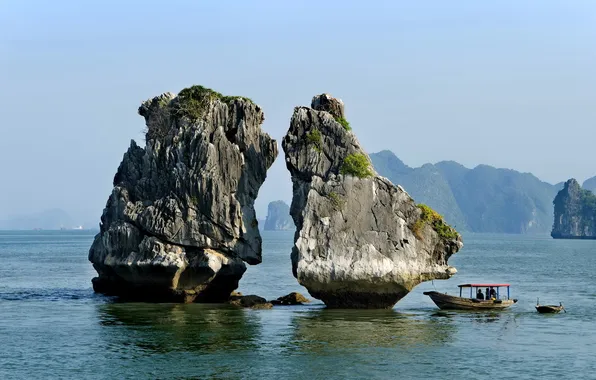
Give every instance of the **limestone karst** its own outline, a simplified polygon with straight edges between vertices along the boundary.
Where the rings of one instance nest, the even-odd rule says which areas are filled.
[[[293,272],[299,283],[307,288],[312,296],[321,300],[329,307],[367,308],[390,308],[422,281],[448,278],[456,271],[446,263],[450,256],[458,251],[463,245],[460,235],[443,221],[441,217],[427,206],[416,204],[406,191],[375,172],[367,155],[346,122],[343,102],[326,94],[313,97],[311,107],[296,107],[291,120],[290,127],[282,143],[287,167],[291,174],[293,185],[293,199],[290,211],[296,225],[295,243],[291,255]]]
[[[102,215],[100,229],[89,252],[89,258],[99,275],[93,279],[94,291],[136,299],[190,302],[195,301],[224,302],[236,287],[246,268],[245,263],[256,264],[261,263],[261,239],[253,205],[267,172],[278,154],[276,142],[260,128],[265,118],[262,109],[248,98],[224,96],[201,85],[183,89],[179,94],[166,93],[143,102],[138,111],[147,124],[145,148],[132,141],[114,177],[113,189]]]

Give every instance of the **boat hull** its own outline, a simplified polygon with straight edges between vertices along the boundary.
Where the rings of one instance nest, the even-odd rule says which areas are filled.
[[[538,305],[537,307],[536,305],[536,310],[540,313],[558,313],[563,310],[563,306],[549,305]]]
[[[503,309],[511,306],[515,304],[518,300],[482,300],[458,297],[445,294],[434,291],[424,292],[423,295],[428,295],[439,308],[445,310],[484,310]]]

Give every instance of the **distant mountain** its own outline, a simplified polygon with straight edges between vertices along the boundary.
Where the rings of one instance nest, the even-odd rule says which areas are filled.
[[[596,193],[596,176],[588,179],[583,182],[582,188],[590,191],[594,193]]]
[[[370,155],[376,170],[396,184],[400,184],[417,202],[427,204],[443,215],[447,222],[459,229],[476,232],[527,233],[542,233],[551,231],[553,220],[552,201],[562,184],[553,185],[542,181],[531,174],[508,169],[499,169],[486,165],[480,165],[471,170],[454,161],[445,161],[434,164],[426,164],[418,168],[408,167],[389,150]]]
[[[52,229],[54,230],[62,228],[71,229],[75,227],[76,225],[72,218],[63,209],[51,209],[32,214],[10,217],[4,220],[0,220],[0,229],[24,230],[39,229]]]
[[[377,173],[386,177],[395,184],[399,184],[414,198],[416,202],[427,204],[443,215],[448,223],[457,228],[463,230],[467,230],[468,228],[465,218],[456,200],[446,177],[442,173],[439,167],[429,164],[424,165],[419,168],[412,168],[406,165],[390,151],[385,150],[378,153],[369,154]]]
[[[289,206],[283,201],[279,200],[279,201],[270,202],[268,206],[268,212],[266,220],[265,219],[264,229],[269,231],[274,230],[289,230],[295,228],[294,224],[289,212],[290,210]]]
[[[571,239],[596,239],[596,195],[591,191],[587,189],[582,189],[579,184],[575,179],[570,179],[565,184],[563,189],[559,191],[554,200],[554,223],[551,235],[554,238]]]

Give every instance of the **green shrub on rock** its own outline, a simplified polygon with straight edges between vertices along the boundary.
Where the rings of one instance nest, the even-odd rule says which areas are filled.
[[[457,231],[445,223],[441,215],[434,210],[428,206],[424,204],[418,204],[417,207],[421,210],[421,214],[420,219],[416,222],[412,228],[413,233],[415,234],[417,238],[421,240],[422,238],[421,234],[423,226],[427,223],[430,224],[440,237],[446,239],[457,239],[458,235]]]
[[[179,116],[185,116],[193,122],[197,122],[204,113],[209,104],[216,99],[228,104],[237,99],[243,99],[248,101],[254,103],[251,99],[245,97],[235,96],[225,96],[220,93],[208,88],[199,85],[195,85],[184,89],[177,95],[177,102],[174,107],[174,113]]]
[[[365,155],[360,153],[354,153],[349,155],[345,158],[343,163],[340,168],[340,173],[344,175],[350,175],[361,178],[364,178],[373,176],[373,172],[370,166],[370,163]]]
[[[333,206],[333,208],[337,210],[341,209],[342,206],[344,202],[341,198],[337,193],[332,191],[327,196],[331,202]]]
[[[322,148],[322,137],[320,131],[315,128],[308,132],[307,132],[306,136],[308,143],[314,145],[315,150],[319,151],[320,152]]]
[[[349,122],[343,117],[335,117],[335,120],[343,126],[347,131],[351,131],[351,127]]]

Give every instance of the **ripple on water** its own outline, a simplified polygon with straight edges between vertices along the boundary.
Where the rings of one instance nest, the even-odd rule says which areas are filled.
[[[93,293],[89,285],[94,272],[86,257],[93,236],[47,233],[38,238],[33,234],[11,233],[7,239],[0,234],[0,378],[274,378],[316,379],[321,378],[395,378],[422,379],[443,378],[512,379],[535,378],[590,378],[596,371],[596,307],[595,300],[596,242],[568,242],[500,235],[465,235],[466,247],[449,262],[460,270],[454,279],[420,284],[392,310],[327,310],[319,303],[295,307],[277,307],[271,310],[245,310],[222,305],[199,305],[123,303]],[[289,257],[293,234],[264,233],[264,263],[249,268],[241,283],[241,292],[273,298],[295,291],[306,293],[291,275]],[[428,289],[454,293],[458,283],[476,281],[510,282],[518,304],[500,313],[440,311],[422,292]],[[568,314],[540,315],[533,309],[537,298],[548,303],[564,302]]]

